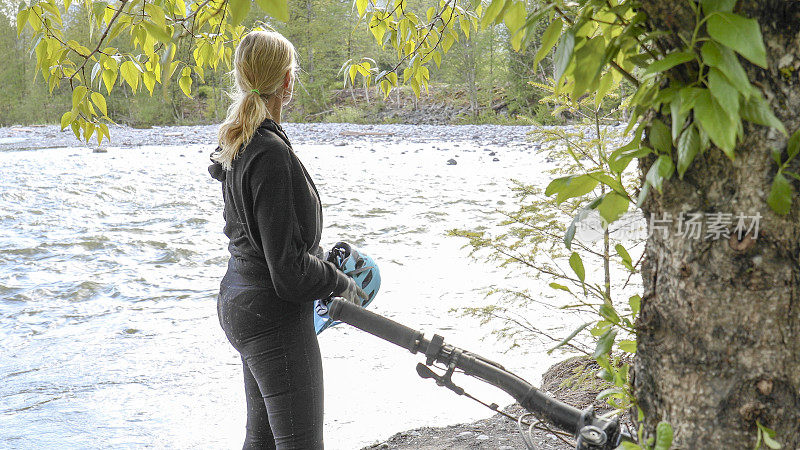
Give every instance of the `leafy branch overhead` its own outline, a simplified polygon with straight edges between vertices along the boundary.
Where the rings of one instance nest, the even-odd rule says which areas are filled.
[[[157,84],[167,87],[175,77],[181,90],[190,97],[193,75],[202,80],[206,69],[217,70],[222,64],[229,69],[234,48],[246,31],[240,24],[250,8],[250,0],[207,0],[187,2],[183,0],[149,0],[89,1],[74,3],[70,1],[43,0],[29,4],[21,3],[17,16],[17,32],[30,38],[32,53],[36,54],[37,70],[43,76],[51,91],[62,84],[68,84],[73,90],[71,109],[63,114],[61,121],[62,129],[71,127],[76,136],[88,140],[95,134],[99,143],[110,137],[107,123],[113,123],[107,112],[106,97],[116,87],[126,86],[134,94],[144,87],[151,96]],[[84,43],[65,38],[65,24],[89,16],[89,29]],[[280,20],[288,20],[288,8],[285,0],[258,0],[257,4],[270,15]],[[127,36],[132,50],[124,51],[109,45],[112,40]],[[178,44],[185,40],[191,42],[192,54],[184,58],[177,55]]]
[[[743,121],[774,128],[785,135],[787,131],[762,94],[749,80],[739,56],[762,69],[767,67],[766,52],[758,23],[753,19],[734,13],[735,1],[686,1],[693,11],[695,20],[692,35],[678,35],[682,48],[668,53],[660,44],[661,30],[647,31],[644,14],[635,10],[633,2],[594,0],[569,13],[562,13],[558,7],[554,8],[558,14],[548,29],[561,30],[567,25],[556,44],[552,36],[545,36],[541,53],[555,46],[555,64],[556,90],[577,98],[588,94],[602,97],[608,84],[634,77],[635,92],[630,101],[632,110],[628,131],[635,129],[634,139],[609,155],[611,175],[620,174],[634,158],[652,157],[638,200],[640,205],[652,188],[661,193],[665,182],[676,173],[682,179],[696,157],[715,147],[734,160],[736,144],[744,137]],[[787,161],[776,160],[780,168],[772,188],[769,203],[780,215],[789,213],[793,191],[783,173],[795,153],[790,143]],[[562,180],[556,180],[547,189],[563,199],[567,187]],[[651,120],[647,114],[652,111],[658,113]],[[669,127],[660,117],[669,118]]]

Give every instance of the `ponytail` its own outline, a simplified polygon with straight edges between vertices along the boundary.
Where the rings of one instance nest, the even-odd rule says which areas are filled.
[[[230,170],[233,161],[241,150],[250,142],[260,124],[267,118],[271,118],[267,106],[267,101],[272,97],[284,94],[283,89],[284,78],[287,72],[293,72],[295,68],[295,50],[291,43],[277,32],[254,31],[244,37],[236,49],[233,72],[235,80],[234,90],[230,97],[234,100],[228,109],[226,118],[220,126],[218,133],[219,151],[212,155],[212,159],[220,163],[226,170]]]

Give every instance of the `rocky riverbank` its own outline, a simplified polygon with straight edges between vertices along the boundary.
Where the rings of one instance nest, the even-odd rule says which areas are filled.
[[[526,447],[516,422],[498,413],[491,417],[473,422],[436,428],[425,427],[398,433],[385,440],[363,448],[362,450],[524,450]],[[611,385],[593,377],[593,372],[598,369],[595,362],[587,358],[571,358],[551,366],[542,377],[541,390],[558,399],[580,409],[593,405],[598,414],[609,410],[604,402],[596,400],[597,394]],[[531,435],[532,442],[537,450],[571,450],[575,448],[574,440],[567,436],[559,436],[536,428]],[[525,412],[517,403],[502,410],[513,417],[518,417]],[[628,426],[632,428],[632,424],[628,422]]]
[[[366,144],[368,142],[381,142],[410,141],[422,143],[437,141],[469,141],[477,145],[508,146],[528,146],[530,132],[537,127],[531,126],[464,125],[407,125],[403,124],[361,125],[341,123],[288,123],[283,126],[293,144],[325,144],[339,146]],[[69,129],[62,131],[55,125],[0,127],[0,150],[17,149],[70,147],[87,147],[100,151],[108,147],[175,146],[196,144],[214,146],[218,128],[216,124],[196,126],[162,126],[142,129],[123,126],[110,126],[111,142],[104,141],[99,147],[94,137],[89,143],[79,141]]]

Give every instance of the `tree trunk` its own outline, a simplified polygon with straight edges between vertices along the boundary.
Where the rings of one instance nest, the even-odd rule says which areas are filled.
[[[314,47],[312,41],[312,33],[313,27],[312,26],[314,19],[314,9],[312,4],[312,0],[306,0],[305,4],[306,8],[306,23],[308,27],[305,33],[305,40],[307,52],[307,61],[305,61],[305,70],[308,74],[309,83],[313,84],[315,79],[314,75],[315,71],[314,60]]]
[[[738,214],[760,217],[757,238],[752,233],[740,241],[734,232],[729,239],[705,239],[706,225],[699,240],[679,236],[677,219],[670,222],[667,234],[657,230],[647,241],[646,258],[642,268],[644,292],[638,325],[638,352],[635,359],[634,392],[646,418],[645,426],[650,436],[659,421],[668,421],[675,430],[675,447],[692,449],[753,448],[756,440],[756,421],[775,430],[784,449],[800,449],[800,209],[795,201],[789,216],[777,216],[765,203],[777,167],[769,155],[772,148],[785,150],[788,138],[773,129],[745,122],[745,137],[736,150],[734,162],[714,147],[697,157],[681,182],[676,176],[664,184],[663,196],[652,190],[643,207],[645,218],[663,219],[669,213],[674,220],[681,214],[704,213],[707,226],[710,213],[733,213],[732,232]],[[800,127],[800,81],[800,3],[793,0],[740,0],[735,11],[759,21],[767,50],[770,69],[763,70],[742,60],[752,84],[759,87],[790,134]],[[645,0],[642,7],[656,27],[687,35],[695,20],[685,0]],[[641,170],[646,171],[653,160],[641,162]],[[797,171],[800,161],[794,161],[792,171]],[[800,186],[793,181],[795,193]]]

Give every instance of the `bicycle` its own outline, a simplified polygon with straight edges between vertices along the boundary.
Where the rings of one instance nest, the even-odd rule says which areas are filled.
[[[507,370],[501,365],[476,354],[445,343],[443,337],[435,333],[431,339],[426,339],[423,333],[339,298],[333,298],[328,302],[329,314],[332,319],[343,322],[408,350],[413,354],[425,353],[425,364],[418,363],[416,367],[418,375],[425,379],[434,379],[439,386],[446,387],[459,395],[464,395],[498,412],[496,403],[489,405],[469,395],[451,380],[456,370],[490,384],[508,393],[528,412],[543,419],[576,439],[576,450],[610,450],[616,448],[623,441],[634,442],[633,438],[621,429],[617,419],[606,419],[595,415],[592,407],[581,410],[548,396],[523,379]],[[527,449],[534,450],[531,437],[532,430],[537,423],[531,421],[527,433],[521,428],[526,414],[516,419]],[[428,367],[436,363],[445,364],[445,374],[438,374]]]

